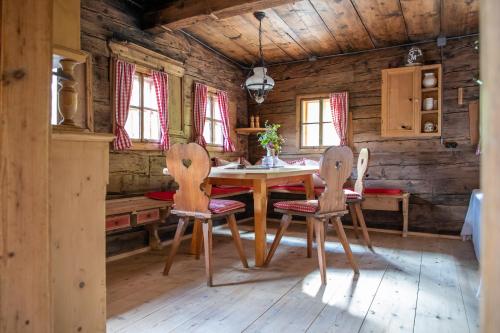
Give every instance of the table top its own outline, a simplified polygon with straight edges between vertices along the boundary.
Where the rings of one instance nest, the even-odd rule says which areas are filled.
[[[252,179],[270,179],[304,175],[313,174],[319,170],[319,167],[315,166],[282,166],[284,167],[265,169],[240,169],[217,167],[212,167],[208,178],[229,178]],[[164,167],[163,173],[168,176],[168,169]]]

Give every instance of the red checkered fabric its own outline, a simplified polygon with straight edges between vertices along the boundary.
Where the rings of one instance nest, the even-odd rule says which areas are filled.
[[[344,193],[346,197],[346,200],[358,200],[362,198],[362,194],[359,193],[351,190],[349,189],[344,189]]]
[[[167,150],[170,148],[169,131],[168,106],[168,75],[163,72],[153,71],[152,74],[155,88],[158,107],[159,113],[160,126],[161,134],[160,144],[163,150]]]
[[[340,145],[343,146],[347,144],[347,135],[348,113],[348,92],[341,92],[337,93],[330,93],[330,102],[332,117],[332,122],[339,138],[340,138]]]
[[[209,205],[209,209],[212,213],[216,214],[220,214],[243,208],[245,208],[245,204],[241,202],[233,200],[215,199],[211,199]]]
[[[135,64],[131,64],[116,58],[114,67],[115,83],[114,89],[115,93],[115,131],[114,150],[124,150],[130,148],[132,145],[131,141],[125,129],[125,125],[128,117],[132,88],[132,82],[135,71]]]
[[[287,210],[306,213],[315,213],[318,209],[318,200],[298,200],[294,201],[283,201],[274,203],[274,207],[283,210]]]
[[[223,130],[223,152],[234,152],[235,148],[230,136],[229,114],[228,99],[227,92],[218,90],[217,93],[218,103],[222,120]]]
[[[307,165],[306,164],[306,159],[304,158],[300,158],[295,160],[291,160],[285,161],[285,162],[290,165],[303,166]]]
[[[195,83],[194,113],[194,120],[195,142],[204,147],[206,146],[206,142],[204,136],[203,137],[206,115],[207,98],[208,88],[206,85],[199,83]]]

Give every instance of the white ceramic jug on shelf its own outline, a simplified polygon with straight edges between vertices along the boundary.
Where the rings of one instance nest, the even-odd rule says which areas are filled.
[[[422,82],[423,86],[426,88],[432,88],[436,86],[437,82],[437,80],[434,73],[432,72],[428,72],[430,73],[424,73],[424,78]]]

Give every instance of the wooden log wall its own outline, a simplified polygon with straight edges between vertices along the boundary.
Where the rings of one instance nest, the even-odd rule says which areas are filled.
[[[239,68],[185,36],[181,32],[153,34],[142,31],[139,27],[139,16],[125,1],[115,0],[81,0],[81,39],[82,48],[92,54],[93,62],[93,87],[95,130],[99,132],[112,133],[112,108],[110,92],[110,79],[109,75],[110,55],[106,42],[111,38],[129,41],[185,63],[184,89],[183,93],[184,103],[185,135],[181,137],[172,137],[173,142],[186,142],[191,140],[192,132],[192,94],[194,81],[203,82],[216,88],[228,91],[229,97],[232,137],[239,152],[225,155],[236,156],[247,155],[247,138],[234,134],[234,128],[239,125],[244,126],[247,122],[246,92],[239,87],[244,79],[244,74]],[[165,155],[158,151],[138,151],[120,152],[110,151],[110,181],[107,193],[123,193],[140,192],[168,187],[170,182],[161,173],[165,163]],[[170,119],[182,119],[177,115]]]
[[[362,147],[369,147],[371,154],[367,178],[367,186],[402,188],[412,193],[410,208],[410,230],[435,233],[458,234],[461,229],[472,189],[479,188],[479,157],[475,155],[476,147],[470,144],[468,116],[468,103],[479,98],[479,88],[471,79],[479,73],[479,57],[473,46],[477,36],[449,41],[442,51],[433,43],[419,45],[424,53],[425,63],[443,63],[443,141],[457,142],[457,149],[446,148],[439,138],[429,139],[394,139],[381,137],[381,69],[402,66],[409,47],[394,48],[309,62],[275,66],[270,68],[269,73],[276,81],[275,88],[261,106],[249,105],[249,114],[259,114],[262,120],[283,124],[282,133],[287,140],[282,156],[288,158],[307,156],[318,158],[317,154],[307,155],[296,148],[296,120],[295,97],[300,94],[341,91],[348,90],[350,109],[353,119],[353,148],[356,154]],[[399,213],[366,211],[368,225],[373,227],[401,229],[402,219]],[[249,156],[255,161],[265,153],[255,139],[251,138],[249,144]],[[464,87],[464,105],[458,105],[456,90],[460,87]]]

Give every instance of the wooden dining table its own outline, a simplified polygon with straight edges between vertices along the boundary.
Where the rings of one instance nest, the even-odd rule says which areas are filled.
[[[263,266],[267,255],[267,245],[266,241],[267,231],[268,188],[272,186],[301,183],[304,183],[306,199],[315,199],[313,180],[313,174],[318,172],[319,168],[315,166],[286,166],[284,167],[266,169],[262,168],[247,168],[243,169],[215,167],[211,169],[210,173],[207,179],[207,185],[204,190],[210,195],[212,185],[246,186],[251,187],[253,191],[254,211],[255,254],[255,265],[258,267]],[[194,229],[192,243],[195,244],[201,236],[201,230]],[[311,256],[312,249],[308,246],[307,255]],[[308,234],[311,238],[313,234],[312,230]],[[164,170],[164,174],[168,174],[168,170]],[[312,222],[307,225],[312,226]],[[312,244],[312,240],[307,243]]]

